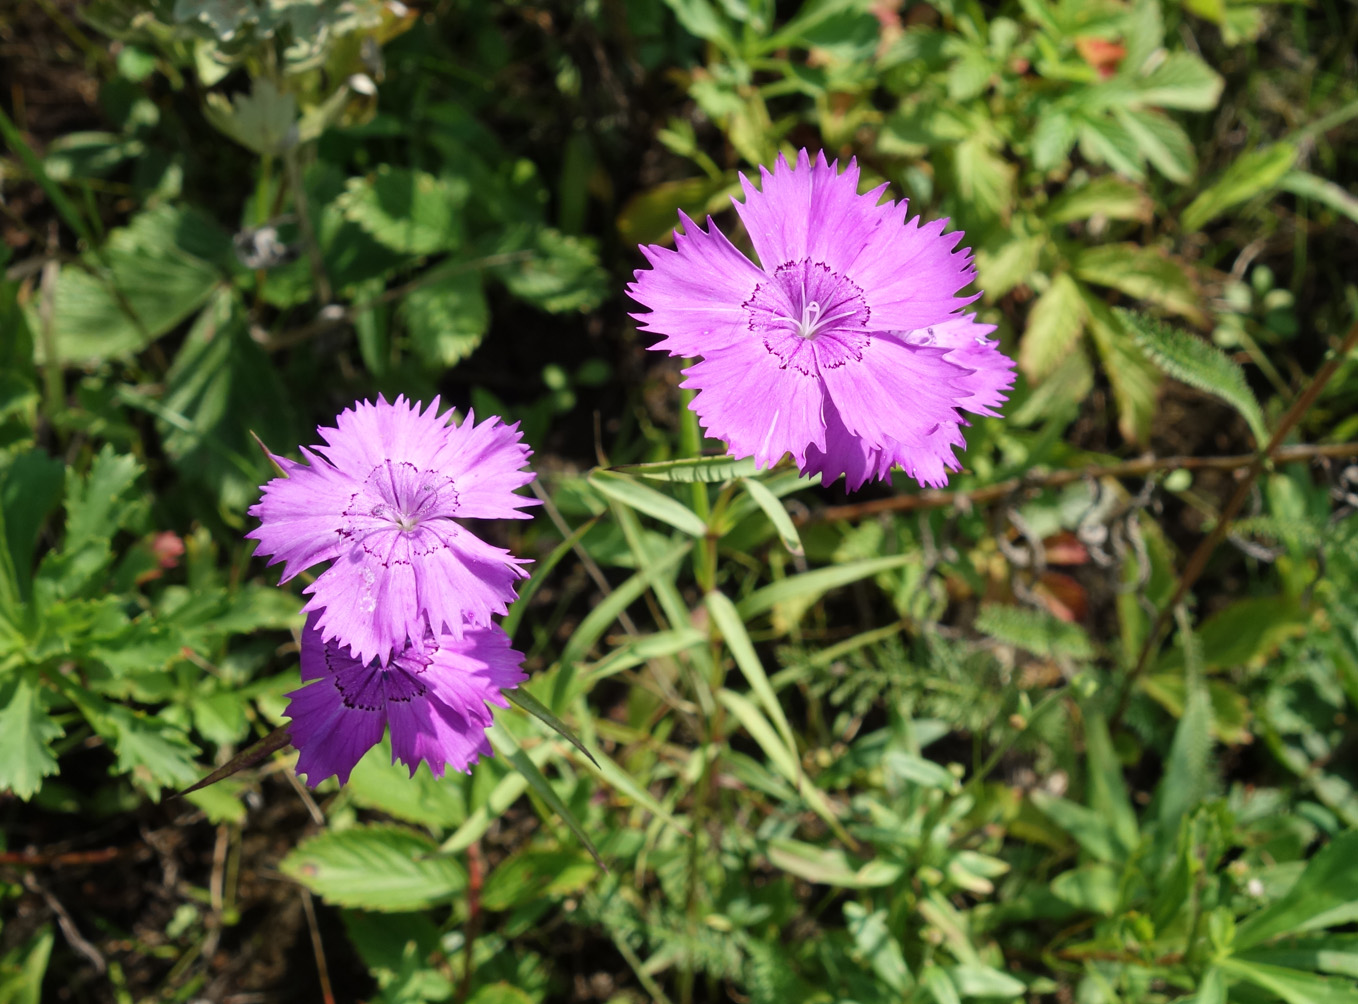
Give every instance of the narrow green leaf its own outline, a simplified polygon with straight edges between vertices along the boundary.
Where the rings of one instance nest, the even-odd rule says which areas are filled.
[[[588,480],[591,486],[608,498],[659,520],[683,532],[699,538],[706,536],[707,528],[706,523],[691,510],[677,500],[624,475],[605,470],[594,470],[589,475]]]
[[[1113,822],[1094,810],[1040,790],[1029,792],[1029,799],[1039,810],[1075,840],[1085,852],[1100,861],[1111,863],[1123,862],[1123,845],[1116,832]]]
[[[464,893],[467,878],[461,865],[448,854],[440,854],[436,845],[426,836],[398,826],[372,825],[322,833],[303,841],[281,861],[281,871],[334,905],[381,911],[396,912],[424,909]]]
[[[1233,957],[1226,957],[1217,962],[1222,970],[1279,997],[1288,1004],[1358,1004],[1358,988],[1351,980],[1325,977],[1289,968],[1248,961]]]
[[[722,593],[714,591],[707,594],[705,601],[713,623],[721,633],[727,647],[759,702],[778,729],[790,757],[795,763],[797,746],[794,735],[762,664],[755,650],[735,605]]]
[[[520,709],[537,718],[576,748],[597,767],[599,766],[593,755],[572,730],[554,714],[529,691],[521,687],[504,691],[505,696]]]
[[[1129,855],[1139,844],[1139,832],[1136,815],[1123,776],[1122,767],[1115,754],[1106,721],[1101,712],[1087,708],[1084,713],[1084,727],[1088,772],[1088,800],[1090,808],[1110,822],[1112,831],[1125,855]]]
[[[749,494],[769,518],[787,550],[794,555],[801,556],[804,552],[798,532],[782,502],[760,481],[748,477],[741,480]]]
[[[1287,172],[1281,180],[1279,186],[1284,190],[1301,197],[1314,200],[1342,214],[1354,222],[1358,224],[1358,198],[1336,183],[1301,170],[1294,169]]]
[[[694,482],[718,483],[752,475],[758,470],[753,458],[736,459],[728,456],[689,458],[651,463],[626,465],[608,469],[615,472],[669,482],[690,483]]]
[[[1213,184],[1197,196],[1181,214],[1180,221],[1184,232],[1189,233],[1199,230],[1222,213],[1265,193],[1278,185],[1291,169],[1298,155],[1298,149],[1289,142],[1280,142],[1258,150],[1245,154],[1232,163]]]
[[[794,600],[807,601],[818,598],[831,590],[918,560],[918,556],[913,554],[901,554],[855,561],[791,576],[756,590],[735,604],[738,617],[745,622],[781,603]]]
[[[1176,840],[1181,819],[1205,799],[1211,783],[1209,762],[1212,746],[1212,708],[1202,671],[1200,648],[1181,607],[1176,613],[1186,656],[1185,678],[1187,689],[1184,711],[1174,735],[1166,762],[1165,771],[1155,794],[1161,843]]]
[[[581,842],[601,868],[607,872],[607,868],[590,838],[580,823],[543,774],[537,763],[525,753],[511,734],[505,729],[494,727],[486,733],[498,753],[512,764],[528,785],[562,820]]]

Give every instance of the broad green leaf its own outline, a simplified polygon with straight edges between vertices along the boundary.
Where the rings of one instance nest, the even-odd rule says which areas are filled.
[[[406,767],[393,763],[389,741],[385,739],[361,758],[345,787],[347,794],[356,804],[381,811],[401,821],[428,827],[436,831],[460,825],[467,817],[467,808],[461,786],[454,784],[447,778],[435,778],[426,764],[421,763],[412,777]]]
[[[345,932],[382,991],[381,1001],[385,1004],[420,1004],[452,1000],[456,990],[439,945],[440,929],[425,913],[379,914],[347,909],[343,914]]]
[[[1358,978],[1358,935],[1338,934],[1311,938],[1290,938],[1276,947],[1255,949],[1247,952],[1236,953],[1238,957],[1247,961]]]
[[[524,751],[508,731],[495,726],[486,733],[498,753],[513,765],[530,787],[552,811],[556,813],[581,842],[601,868],[607,869],[591,839],[570,809],[547,780],[538,765]]]
[[[200,313],[171,366],[163,396],[138,396],[129,388],[122,401],[156,416],[165,451],[178,471],[191,483],[207,489],[218,502],[221,514],[229,524],[241,526],[244,508],[258,499],[259,486],[272,475],[271,468],[256,446],[252,434],[273,445],[298,442],[297,423],[286,385],[273,361],[251,337],[243,305],[232,291],[224,290]]]
[[[270,79],[261,76],[253,79],[251,93],[238,93],[232,101],[219,93],[208,93],[203,111],[207,121],[224,134],[256,153],[263,155],[281,156],[298,142],[296,101],[292,94],[279,91]]]
[[[1053,106],[1046,106],[1039,111],[1030,141],[1034,166],[1040,171],[1050,171],[1064,162],[1079,133],[1079,127],[1068,113]]]
[[[1234,407],[1248,422],[1258,447],[1262,448],[1268,441],[1269,434],[1262,412],[1240,366],[1210,342],[1173,328],[1149,315],[1119,308],[1116,312],[1148,357],[1170,376],[1212,394]]]
[[[1043,656],[1065,656],[1078,659],[1092,658],[1095,651],[1085,630],[1077,624],[1063,621],[1046,611],[999,604],[988,604],[982,607],[976,619],[976,629],[985,635]]]
[[[1065,188],[1050,202],[1043,213],[1045,220],[1052,223],[1066,223],[1098,217],[1114,220],[1128,220],[1149,221],[1154,205],[1143,188],[1114,175],[1103,175],[1077,188]]]
[[[113,559],[110,543],[114,534],[126,527],[141,500],[129,497],[142,469],[134,456],[117,453],[109,443],[96,455],[85,478],[69,477],[66,487],[66,528],[60,551],[49,553],[43,562],[38,576],[60,596],[73,596],[106,570]]]
[[[425,364],[433,368],[448,368],[467,357],[479,346],[489,327],[490,315],[480,276],[476,272],[463,271],[449,273],[420,285],[405,297],[402,306],[413,349]]]
[[[1120,870],[1109,865],[1100,863],[1086,865],[1061,872],[1051,883],[1052,893],[1062,901],[1082,911],[1111,917],[1117,909],[1120,899]]]
[[[721,483],[738,478],[754,476],[757,469],[753,458],[735,459],[728,456],[689,458],[667,461],[619,466],[609,470],[628,475],[645,477],[653,480],[682,483]]]
[[[17,945],[0,958],[0,1004],[41,1004],[43,999],[42,988],[54,941],[54,935],[50,926],[43,925],[24,943]]]
[[[1042,251],[1048,239],[1045,235],[1027,236],[1019,235],[987,248],[978,248],[976,252],[976,265],[980,278],[979,284],[982,288],[987,302],[993,302],[1020,285],[1028,282],[1033,273],[1039,269]],[[1017,217],[1013,224],[1017,230],[1018,222]]]
[[[879,979],[890,987],[893,992],[904,996],[912,988],[913,980],[900,945],[889,924],[887,911],[880,909],[869,913],[858,902],[846,902],[843,909],[847,928],[861,957],[868,962]]]
[[[1113,822],[1094,810],[1040,790],[1033,790],[1028,794],[1032,804],[1075,840],[1083,850],[1097,860],[1114,864],[1123,862],[1124,847]]]
[[[1082,154],[1090,160],[1099,163],[1104,163],[1125,176],[1137,180],[1144,178],[1144,155],[1135,137],[1117,120],[1094,114],[1081,116],[1078,122],[1079,147]]]
[[[1298,148],[1288,142],[1280,142],[1241,156],[1227,168],[1215,182],[1197,196],[1181,214],[1180,221],[1184,232],[1189,233],[1202,229],[1209,222],[1226,211],[1265,193],[1277,186],[1292,168],[1298,155]]]
[[[846,853],[836,848],[827,848],[784,837],[776,837],[768,841],[765,851],[771,863],[781,870],[814,883],[842,888],[857,889],[874,888],[892,885],[900,879],[902,872],[901,865],[879,859],[862,864],[852,861]]]
[[[685,533],[701,538],[707,534],[707,525],[693,511],[675,499],[637,481],[625,475],[606,470],[596,469],[589,474],[588,480],[591,486],[609,499],[657,519]]]
[[[1235,944],[1238,951],[1244,951],[1284,934],[1295,934],[1358,921],[1358,870],[1352,866],[1358,855],[1358,832],[1351,831],[1340,834],[1310,860],[1300,878],[1282,897],[1240,922],[1237,927]]]
[[[936,1004],[961,1004],[961,998],[955,984],[949,976],[946,970],[939,966],[931,964],[926,966],[921,975],[920,984],[932,997]]]
[[[384,165],[366,177],[350,178],[338,203],[346,218],[357,224],[378,241],[394,251],[419,255],[455,250],[464,240],[464,206],[470,193],[468,182],[458,177],[437,177],[426,172]]]
[[[100,257],[87,256],[83,264],[66,264],[60,271],[55,294],[54,325],[57,357],[66,362],[98,361],[136,351],[173,328],[198,309],[224,279],[223,266],[230,254],[230,239],[215,223],[196,210],[176,208],[166,204],[137,214],[127,226],[111,232]],[[36,316],[30,313],[29,325],[39,331]]]
[[[579,892],[589,885],[599,873],[598,866],[587,856],[574,849],[548,850],[525,849],[514,854],[497,864],[485,881],[481,902],[484,909],[495,911],[503,911],[531,903],[542,897],[557,898]]]
[[[831,590],[902,566],[918,559],[916,555],[909,553],[854,561],[791,576],[758,589],[735,604],[737,614],[743,623],[781,603],[791,601],[813,601]]]
[[[64,735],[64,730],[48,714],[46,699],[36,676],[23,672],[0,684],[0,791],[7,791],[26,801],[42,787],[42,778],[58,773],[58,763],[50,747],[51,741]]]
[[[1007,220],[1016,200],[1015,185],[1018,167],[1004,158],[998,150],[998,137],[972,135],[958,144],[953,159],[953,171],[958,194],[973,213],[988,219]]]
[[[1229,679],[1211,679],[1206,683],[1212,710],[1212,726],[1214,734],[1219,741],[1232,745],[1250,742],[1252,738],[1250,705],[1247,696]],[[1148,673],[1139,680],[1139,688],[1176,717],[1181,717],[1186,706],[1187,692],[1184,672],[1180,668],[1167,673]]]
[[[1130,443],[1143,443],[1147,441],[1156,407],[1160,376],[1155,366],[1148,360],[1112,310],[1086,287],[1081,287],[1081,294],[1088,312],[1088,328],[1113,390],[1119,413],[1119,430]]]
[[[1200,296],[1184,263],[1173,259],[1152,248],[1133,243],[1117,243],[1082,248],[1074,258],[1075,275],[1084,281],[1117,289],[1132,297],[1157,304],[1196,323],[1206,320],[1200,305]]]
[[[1326,977],[1289,968],[1248,961],[1228,956],[1217,963],[1223,972],[1252,984],[1280,998],[1288,1004],[1358,1004],[1358,987],[1351,980],[1335,977]]]
[[[784,545],[791,554],[800,556],[804,553],[799,534],[783,503],[759,480],[746,477],[742,482],[747,492],[769,518]]]
[[[1113,113],[1116,120],[1138,144],[1141,152],[1165,177],[1177,183],[1186,185],[1192,181],[1197,169],[1197,159],[1191,139],[1177,123],[1162,113],[1146,109],[1134,110],[1115,106]]]
[[[599,264],[596,244],[592,239],[568,235],[551,228],[538,228],[524,248],[526,259],[512,264],[492,267],[490,271],[516,297],[542,310],[554,313],[590,310],[602,303],[608,293],[609,277]]]
[[[1011,999],[1024,995],[1027,990],[1026,985],[1014,977],[990,966],[969,964],[954,966],[948,972],[963,999]]]
[[[1200,58],[1188,52],[1174,52],[1165,57],[1150,73],[1135,79],[1136,104],[1145,106],[1203,111],[1214,109],[1219,101],[1224,83],[1223,79]]]
[[[1085,310],[1078,286],[1068,273],[1061,272],[1053,276],[1049,286],[1038,298],[1029,311],[1026,325],[1019,347],[1019,366],[1030,381],[1038,382],[1051,373],[1072,350],[1084,327]]]
[[[1280,181],[1279,187],[1295,195],[1316,201],[1340,213],[1358,224],[1358,198],[1353,195],[1336,183],[1301,170],[1294,169],[1288,171]]]
[[[624,206],[616,221],[619,234],[624,242],[640,244],[672,244],[677,223],[677,211],[681,210],[695,220],[701,220],[705,215],[729,208],[731,196],[740,194],[741,190],[736,171],[713,177],[705,176],[661,183],[632,197]]]
[[[280,870],[332,904],[371,910],[394,912],[424,909],[462,894],[466,888],[466,874],[461,865],[422,834],[393,825],[371,825],[321,833],[302,842],[281,861]]]
[[[1227,1004],[1226,982],[1219,967],[1213,966],[1206,971],[1194,997],[1185,999],[1184,1004]]]
[[[728,22],[710,0],[664,0],[665,4],[671,9],[682,27],[691,34],[714,43],[730,56],[737,51],[735,40]]]
[[[40,450],[31,450],[12,456],[0,455],[0,463],[9,460],[0,470],[0,527],[4,532],[2,544],[6,553],[0,557],[0,573],[7,579],[0,600],[12,589],[14,602],[26,601],[30,591],[34,558],[40,533],[49,514],[61,497],[66,470],[61,461]]]

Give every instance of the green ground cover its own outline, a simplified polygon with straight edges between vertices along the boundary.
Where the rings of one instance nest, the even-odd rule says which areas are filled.
[[[426,0],[20,0],[0,12],[0,1001],[40,1001],[799,1002],[1358,1003],[1358,238],[1358,10],[1350,3],[810,0]],[[1003,416],[970,427],[963,471],[943,490],[874,486],[857,493],[719,458],[677,389],[679,362],[648,351],[623,293],[646,243],[671,241],[676,211],[710,214],[744,247],[729,201],[744,173],[804,147],[848,158],[927,218],[948,217],[976,252],[980,318],[996,326],[1021,375]],[[204,790],[173,796],[284,724],[285,693],[297,687],[302,580],[281,588],[242,535],[270,467],[255,438],[286,455],[354,401],[383,392],[521,421],[544,503],[535,519],[485,532],[536,564],[505,624],[529,662],[519,706],[497,714],[494,758],[441,781],[368,755],[345,786],[303,787],[284,748]]]

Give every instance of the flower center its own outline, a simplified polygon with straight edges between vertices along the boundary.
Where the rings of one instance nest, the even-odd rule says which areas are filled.
[[[344,513],[351,532],[393,527],[404,534],[414,533],[425,521],[452,516],[458,508],[459,497],[451,478],[432,470],[421,470],[411,463],[402,461],[385,461],[373,468],[360,490],[353,495]]]
[[[807,375],[817,372],[817,367],[833,367],[861,357],[863,348],[870,342],[869,324],[871,313],[861,288],[825,263],[805,259],[780,265],[759,284],[743,305],[750,330],[761,337],[767,350],[778,357],[783,368],[791,367]]]
[[[332,683],[341,695],[343,704],[350,709],[366,711],[381,711],[390,703],[406,703],[424,696],[429,689],[421,679],[439,649],[439,644],[431,637],[426,637],[424,643],[417,645],[408,639],[405,648],[393,657],[385,668],[376,660],[360,669],[347,660],[347,653],[341,656],[335,642],[327,643],[324,649],[325,660],[332,673]]]

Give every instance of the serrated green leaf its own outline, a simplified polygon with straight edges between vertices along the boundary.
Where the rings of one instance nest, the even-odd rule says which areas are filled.
[[[1188,52],[1174,52],[1166,56],[1150,73],[1134,79],[1136,105],[1187,110],[1207,111],[1216,107],[1224,85],[1223,78],[1200,58]]]
[[[1089,219],[1096,216],[1114,220],[1149,220],[1153,207],[1151,199],[1141,187],[1113,175],[1103,175],[1077,188],[1066,188],[1050,202],[1042,215],[1050,223],[1065,223]]]
[[[1026,326],[1019,347],[1019,366],[1030,381],[1038,382],[1051,373],[1067,356],[1083,330],[1086,312],[1079,288],[1068,273],[1061,272],[1053,276],[1050,284],[1033,305],[1029,312]]]
[[[350,178],[338,204],[347,219],[357,224],[378,241],[393,251],[421,255],[454,250],[462,244],[464,237],[463,209],[471,189],[464,179],[455,176],[437,177],[427,172],[383,165],[367,177]]]
[[[1131,179],[1139,180],[1145,177],[1144,156],[1134,136],[1118,121],[1095,114],[1083,116],[1078,120],[1079,147],[1082,154],[1093,162],[1105,164]]]
[[[422,834],[391,825],[368,825],[337,831],[327,831],[304,841],[282,860],[280,870],[332,904],[379,911],[394,912],[424,909],[462,894],[466,887],[466,872],[452,856],[439,853],[437,846]]]
[[[20,674],[0,685],[0,791],[7,791],[26,801],[42,787],[42,778],[58,773],[58,763],[50,748],[51,741],[64,735],[64,729],[49,717],[45,697],[36,677],[29,674]]]
[[[1279,184],[1291,169],[1298,155],[1298,148],[1289,142],[1280,142],[1241,156],[1226,169],[1218,179],[1196,197],[1182,213],[1180,220],[1184,232],[1189,233],[1202,229],[1209,222],[1228,210],[1270,191]]]
[[[410,334],[412,348],[425,364],[434,368],[448,368],[467,358],[481,343],[490,325],[490,313],[479,273],[465,271],[448,274],[420,285],[404,298],[402,309]]]
[[[574,849],[546,850],[527,849],[517,852],[499,863],[486,879],[482,894],[482,905],[486,910],[503,911],[532,902],[541,897],[560,897],[581,891],[598,875],[598,867],[589,857]]]
[[[0,455],[0,463],[9,460],[0,470],[0,528],[5,535],[1,545],[5,552],[0,557],[0,573],[6,580],[0,592],[0,603],[12,592],[12,603],[27,601],[31,585],[34,557],[40,532],[49,514],[61,496],[66,471],[61,461],[39,450],[31,450],[12,456]]]
[[[1198,324],[1206,320],[1200,305],[1200,297],[1186,265],[1152,248],[1128,242],[1082,248],[1073,260],[1075,276],[1084,281],[1117,289],[1132,297],[1157,304]]]
[[[1112,310],[1086,287],[1081,286],[1081,292],[1088,314],[1088,329],[1113,390],[1119,413],[1119,428],[1123,436],[1131,443],[1143,443],[1147,441],[1156,407],[1160,380],[1159,371],[1145,356]]]
[[[608,292],[608,276],[599,263],[595,241],[590,239],[564,234],[552,228],[539,228],[526,248],[530,255],[525,260],[509,265],[492,267],[489,271],[499,279],[514,296],[543,310],[554,313],[590,310],[602,303]]]
[[[1241,368],[1218,348],[1205,340],[1175,329],[1150,316],[1124,309],[1117,309],[1117,313],[1144,352],[1168,375],[1214,395],[1233,407],[1247,420],[1259,448],[1268,442],[1269,434],[1262,412]]]
[[[253,81],[251,93],[238,93],[232,101],[218,93],[208,93],[203,111],[207,121],[221,132],[257,154],[280,156],[298,143],[296,99],[289,93],[280,91],[268,77],[258,77]]]
[[[1178,124],[1164,114],[1146,109],[1136,110],[1116,106],[1113,110],[1114,117],[1123,128],[1138,144],[1142,154],[1167,178],[1177,183],[1186,185],[1192,181],[1197,169],[1197,159],[1191,139]]]
[[[176,326],[201,306],[224,277],[222,267],[230,253],[230,238],[211,220],[197,210],[162,205],[136,215],[127,226],[111,232],[101,258],[88,257],[82,265],[68,264],[62,267],[55,291],[54,326],[58,359],[69,362],[93,361],[120,356],[139,349]]]
[[[388,738],[361,758],[344,788],[357,805],[379,810],[401,821],[440,830],[448,829],[461,824],[468,814],[462,787],[447,778],[435,778],[425,763],[421,762],[412,777],[406,768],[393,762]]]
[[[992,638],[1043,656],[1065,656],[1078,659],[1091,658],[1095,652],[1086,632],[1079,625],[1063,621],[1046,611],[998,604],[988,604],[982,607],[976,618],[975,626],[978,631]]]

